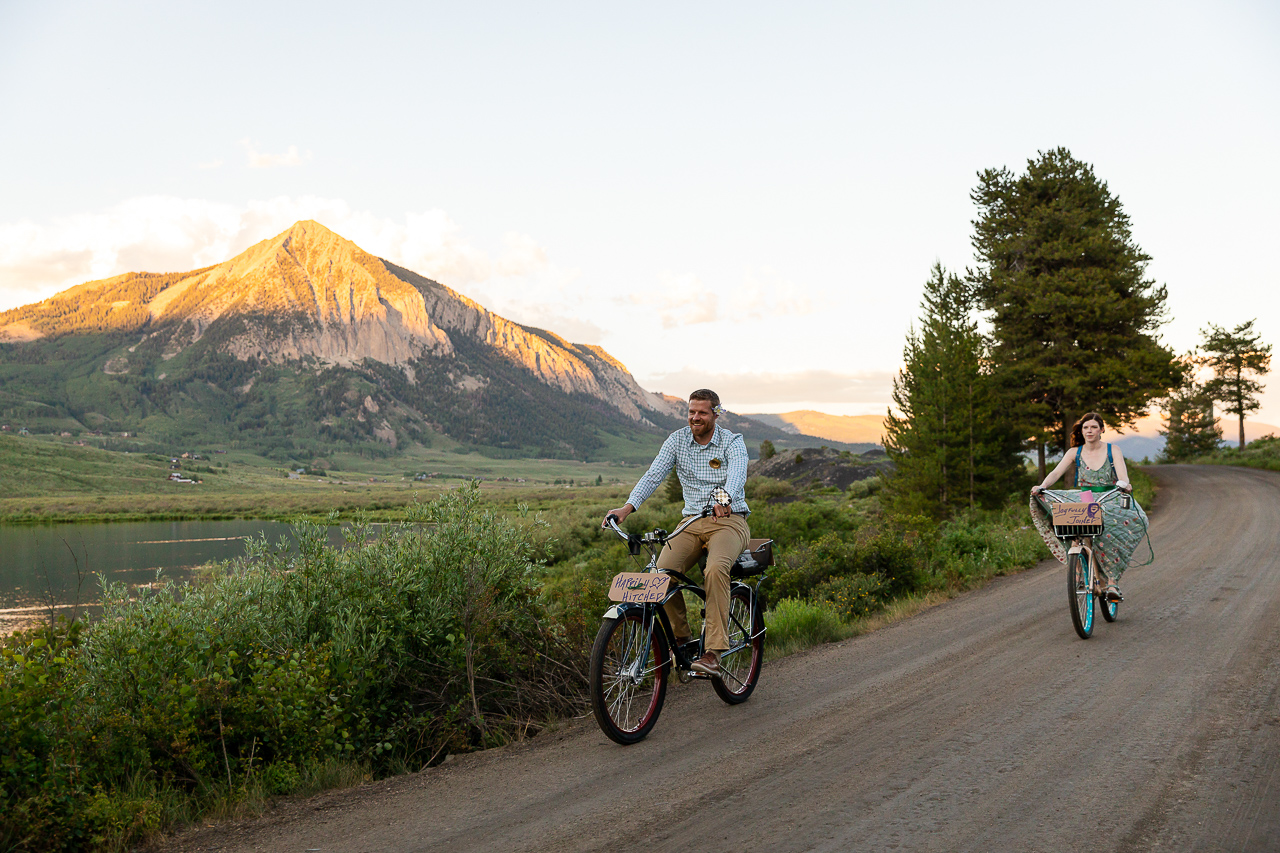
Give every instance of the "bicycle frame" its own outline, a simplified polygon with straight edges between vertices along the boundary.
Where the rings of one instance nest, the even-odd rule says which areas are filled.
[[[1103,589],[1112,583],[1107,571],[1096,561],[1092,541],[1106,529],[1102,525],[1094,532],[1093,525],[1064,520],[1064,524],[1058,524],[1055,518],[1054,533],[1068,548],[1065,562],[1068,568],[1068,589],[1073,624],[1081,639],[1088,639],[1093,632],[1094,600],[1101,603],[1106,621],[1115,621],[1117,601],[1105,601]],[[1044,503],[1072,503],[1075,499],[1061,492],[1042,490],[1037,495],[1044,495]],[[1117,495],[1123,495],[1127,507],[1128,493],[1114,487],[1097,498],[1094,503],[1101,504]]]
[[[711,678],[706,675],[691,670],[691,665],[703,652],[701,635],[697,640],[698,644],[691,657],[675,640],[675,636],[665,609],[665,604],[677,595],[690,591],[705,603],[706,590],[683,573],[673,569],[660,569],[656,564],[661,547],[680,533],[694,521],[708,514],[705,509],[701,516],[688,516],[669,534],[660,529],[638,537],[628,534],[620,528],[612,516],[607,519],[608,526],[629,544],[634,558],[642,545],[649,553],[649,560],[643,568],[645,572],[664,573],[678,582],[669,586],[661,602],[617,603],[610,606],[603,615],[604,619],[617,618],[630,611],[641,611],[645,627],[645,643],[640,660],[647,660],[654,630],[661,629],[673,659],[660,665],[669,666],[673,661],[682,682],[692,678]],[[749,617],[750,625],[754,625],[758,611],[763,607],[759,587],[766,575],[761,572],[754,585],[737,580],[730,581],[730,595],[735,586],[751,590],[752,609]],[[745,642],[727,651],[726,656],[739,652],[763,633],[765,629],[752,634],[749,626],[744,626]],[[645,673],[637,673],[632,677],[640,677]]]

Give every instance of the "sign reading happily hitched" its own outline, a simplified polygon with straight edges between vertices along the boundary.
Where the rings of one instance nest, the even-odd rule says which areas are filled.
[[[608,595],[611,600],[621,602],[634,602],[639,603],[660,602],[664,599],[671,577],[664,573],[651,573],[624,572],[615,576],[610,586]]]

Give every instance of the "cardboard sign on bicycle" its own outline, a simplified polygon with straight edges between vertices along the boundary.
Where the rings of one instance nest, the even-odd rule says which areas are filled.
[[[1079,526],[1100,524],[1102,520],[1102,505],[1093,501],[1086,503],[1052,503],[1052,521],[1055,526],[1062,526],[1075,525]]]
[[[651,573],[624,572],[615,576],[609,588],[608,596],[612,601],[641,603],[661,602],[665,596],[671,577],[665,573]]]

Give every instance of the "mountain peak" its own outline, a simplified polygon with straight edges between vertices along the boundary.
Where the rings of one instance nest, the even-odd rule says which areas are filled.
[[[455,357],[457,342],[466,339],[497,350],[545,383],[571,394],[580,393],[604,400],[634,420],[644,420],[646,412],[668,412],[664,402],[640,387],[624,366],[598,347],[575,345],[552,332],[527,328],[497,315],[442,284],[374,256],[315,220],[305,220],[217,265],[185,273],[131,273],[77,286],[44,302],[0,314],[0,341],[23,342],[53,335],[115,331],[142,332],[146,339],[161,339],[166,360],[197,343],[216,326],[217,349],[243,361],[252,358],[278,363],[307,359],[347,367],[369,360],[403,367],[412,383],[413,363],[424,357]]]

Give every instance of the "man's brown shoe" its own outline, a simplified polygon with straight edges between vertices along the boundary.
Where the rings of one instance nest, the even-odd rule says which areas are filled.
[[[719,657],[715,652],[708,651],[701,657],[692,663],[690,667],[692,671],[714,676],[720,676]]]

